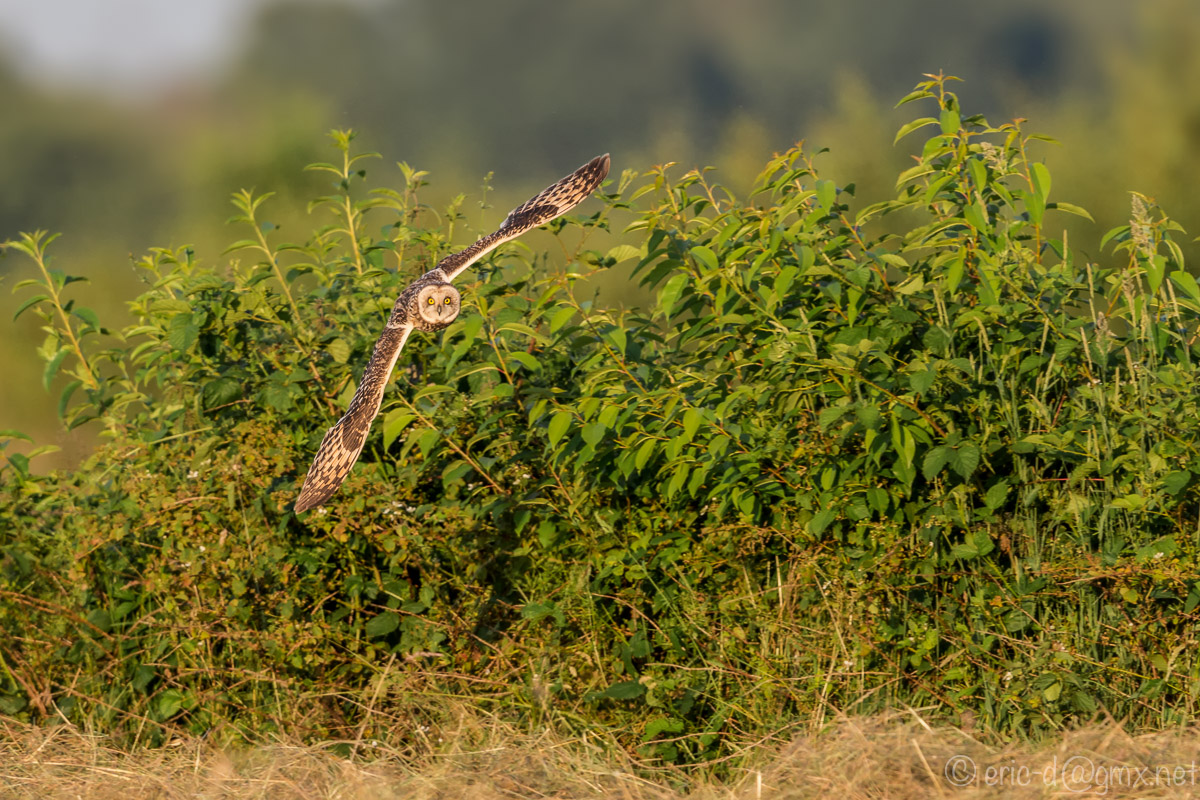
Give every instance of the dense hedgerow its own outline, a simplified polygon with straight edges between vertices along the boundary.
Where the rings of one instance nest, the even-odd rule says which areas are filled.
[[[1200,288],[1183,267],[1178,225],[1137,194],[1130,224],[1084,246],[1055,238],[1063,214],[1088,212],[1052,198],[1050,172],[1035,159],[1040,137],[964,114],[939,76],[903,100],[933,108],[896,137],[932,131],[890,201],[854,210],[853,188],[826,181],[800,146],[773,158],[745,201],[691,171],[676,180],[663,167],[610,182],[600,211],[555,222],[562,267],[513,242],[486,259],[464,289],[464,314],[441,335],[411,338],[360,463],[326,509],[296,517],[290,507],[322,432],[341,414],[395,295],[457,241],[458,205],[441,215],[419,202],[425,176],[404,166],[405,189],[361,191],[367,160],[338,132],[335,192],[312,205],[328,223],[301,244],[282,244],[264,216],[266,196],[238,193],[236,223],[248,234],[225,260],[199,261],[190,249],[154,250],[140,262],[150,288],[130,305],[137,322],[115,335],[72,301],[71,279],[48,268],[44,235],[8,243],[40,268],[21,307],[46,318],[47,377],[70,376],[60,406],[68,425],[95,419],[110,441],[74,473],[36,476],[17,455],[0,474],[0,712],[29,719],[57,716],[153,737],[172,726],[261,737],[282,726],[315,737],[416,736],[442,696],[465,696],[512,718],[610,729],[649,756],[690,763],[736,752],[738,742],[829,716],[901,703],[975,715],[988,730],[1025,736],[1106,710],[1143,727],[1191,718],[1200,684],[1196,637],[1200,451],[1196,367]],[[589,279],[628,261],[652,301],[630,311],[596,300]],[[627,242],[600,252],[607,230]]]

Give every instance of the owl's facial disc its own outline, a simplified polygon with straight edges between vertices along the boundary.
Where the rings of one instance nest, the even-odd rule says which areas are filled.
[[[460,299],[459,292],[451,284],[434,284],[424,288],[419,292],[417,300],[420,315],[428,323],[438,325],[448,324],[458,316]]]

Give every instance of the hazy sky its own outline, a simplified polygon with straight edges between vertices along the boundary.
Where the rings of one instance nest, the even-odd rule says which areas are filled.
[[[8,61],[26,75],[39,81],[81,84],[128,94],[159,88],[182,77],[200,76],[217,66],[243,43],[240,35],[257,9],[271,0],[0,0],[0,45]]]

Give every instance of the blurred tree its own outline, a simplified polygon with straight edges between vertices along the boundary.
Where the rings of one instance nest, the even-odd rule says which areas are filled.
[[[941,69],[973,77],[972,93],[984,111],[994,112],[1014,79],[1051,93],[1062,88],[1074,70],[1095,70],[1094,52],[1066,36],[1063,14],[1023,0],[996,7],[942,0],[880,4],[869,0],[833,4],[754,0],[734,5],[710,0],[648,4],[619,0],[599,5],[542,3],[535,0],[439,2],[415,0],[374,6],[294,4],[269,6],[259,19],[251,45],[231,73],[228,85],[255,101],[298,87],[332,101],[335,118],[396,145],[388,149],[424,166],[476,175],[500,164],[533,174],[554,170],[590,152],[611,148],[630,161],[704,163],[741,118],[759,119],[777,149],[789,145],[836,100],[836,76],[849,68],[884,96],[899,96],[919,73]]]

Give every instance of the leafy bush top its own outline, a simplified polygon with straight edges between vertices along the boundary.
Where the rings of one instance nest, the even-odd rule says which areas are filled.
[[[1200,288],[1184,268],[1177,225],[1137,194],[1130,224],[1103,237],[1120,257],[1103,267],[1054,234],[1057,215],[1088,212],[1051,197],[1051,174],[1029,154],[1042,137],[966,114],[939,75],[902,100],[932,105],[936,114],[904,125],[896,139],[931,130],[893,200],[854,210],[854,188],[826,181],[801,146],[773,157],[744,201],[694,171],[672,180],[666,167],[621,175],[598,212],[552,224],[562,257],[550,260],[515,242],[488,256],[464,291],[464,314],[440,336],[411,339],[360,464],[327,509],[296,519],[290,505],[323,430],[342,412],[395,294],[460,236],[462,197],[441,214],[419,202],[426,175],[403,164],[404,190],[360,190],[370,154],[354,154],[351,134],[335,132],[334,192],[309,207],[327,221],[302,243],[283,244],[264,215],[269,195],[235,194],[236,223],[249,233],[218,267],[199,262],[190,248],[154,250],[140,262],[150,288],[130,306],[137,321],[114,335],[68,297],[73,279],[49,268],[43,234],[8,243],[41,270],[21,308],[46,320],[47,383],[65,372],[60,408],[69,426],[97,419],[113,441],[73,475],[34,476],[18,455],[1,474],[0,601],[38,617],[39,636],[11,618],[0,704],[10,714],[68,713],[124,725],[175,724],[259,734],[317,705],[314,735],[368,726],[372,709],[402,707],[412,693],[462,693],[532,719],[552,710],[568,725],[619,725],[652,756],[691,761],[726,755],[737,741],[834,709],[863,709],[895,702],[977,712],[994,731],[1029,732],[1104,708],[1142,723],[1188,717],[1200,680],[1194,646],[1198,449],[1195,350]],[[611,270],[628,268],[650,300],[627,309],[594,288]]]

